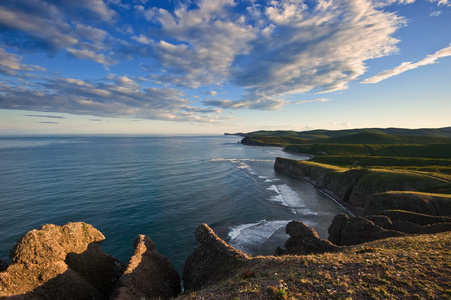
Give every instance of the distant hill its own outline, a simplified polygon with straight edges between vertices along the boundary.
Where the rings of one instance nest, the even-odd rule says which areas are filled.
[[[434,129],[430,128],[416,129],[390,128],[368,128],[358,129],[336,130],[320,130],[322,129],[307,131],[264,131],[264,130],[246,133],[240,133],[232,134],[247,137],[269,137],[267,136],[278,137],[285,136],[296,137],[313,140],[332,138],[336,138],[364,133],[368,134],[383,135],[383,134],[400,136],[442,138],[451,138],[451,127],[447,127],[443,128],[438,128]],[[369,138],[372,136],[363,136],[360,138]],[[373,136],[371,137],[381,139],[382,137]],[[417,143],[425,143],[421,141]],[[359,143],[365,143],[364,141]]]
[[[417,134],[426,134],[424,135],[401,135],[389,134],[381,132],[371,131],[366,131],[360,133],[342,136],[323,139],[318,139],[313,142],[318,143],[323,143],[332,144],[336,143],[343,144],[436,144],[451,143],[451,137],[441,137],[437,136],[437,133],[432,131],[429,136],[427,131],[418,131]],[[395,131],[399,133],[399,130]]]

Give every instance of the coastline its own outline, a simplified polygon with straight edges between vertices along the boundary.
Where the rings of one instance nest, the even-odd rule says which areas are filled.
[[[321,188],[317,186],[315,181],[309,179],[311,178],[308,177],[294,177],[301,180],[302,180],[306,182],[316,189],[324,194],[333,200],[340,206],[347,210],[352,217],[357,216],[363,216],[364,214],[364,208],[358,207],[353,206],[348,203],[345,203],[338,198],[340,197],[338,197],[330,191],[326,189]],[[286,151],[282,148],[283,151],[291,154],[303,156],[308,157],[307,161],[308,160],[312,160],[315,156],[315,155],[303,153],[301,153]],[[278,170],[278,171],[283,173],[282,171]]]

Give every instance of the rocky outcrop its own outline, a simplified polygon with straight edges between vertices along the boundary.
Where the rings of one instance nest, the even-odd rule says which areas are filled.
[[[371,215],[378,214],[385,210],[391,209],[409,211],[430,215],[443,216],[447,216],[451,215],[451,195],[445,195],[426,193],[403,191],[405,192],[397,191],[391,191],[387,192],[374,194],[371,198],[365,211],[365,215]]]
[[[365,218],[359,217],[350,218],[344,214],[336,215],[328,229],[329,235],[329,241],[338,245],[355,245],[370,241],[392,237],[402,236],[406,234],[431,234],[448,231],[451,231],[451,218],[443,217],[436,217],[404,211],[385,211],[380,215],[366,216]]]
[[[155,250],[155,245],[149,236],[139,235],[134,242],[135,253],[132,257],[124,274],[117,284],[116,288],[110,299],[124,300],[131,299],[153,299],[157,298],[166,299],[177,296],[181,291],[179,275],[171,262],[164,256]]]
[[[49,225],[42,226],[40,230],[33,230],[22,236],[10,252],[12,263],[4,272],[0,273],[0,296],[14,296],[18,299],[45,299],[50,297],[54,299],[107,299],[123,270],[123,265],[117,260],[102,251],[99,245],[105,238],[99,231],[89,224],[79,222],[77,223],[69,223],[63,226]]]
[[[230,246],[217,236],[209,226],[205,224],[201,224],[195,231],[196,240],[201,244],[187,259],[184,266],[183,277],[185,291],[189,291],[201,289],[202,287],[213,283],[219,280],[227,277],[229,273],[241,266],[250,259],[246,254]]]
[[[290,238],[284,243],[285,250],[278,247],[275,254],[278,256],[283,255],[301,255],[316,254],[328,252],[335,252],[340,250],[340,247],[333,244],[330,241],[322,239],[318,236],[317,232],[312,228],[299,221],[292,221],[286,225],[286,233],[290,235]]]
[[[333,219],[332,223],[328,229],[329,237],[329,241],[336,245],[345,246],[355,245],[370,241],[392,237],[404,236],[404,233],[392,230],[386,230],[367,219],[360,217],[354,217],[350,218],[344,214],[339,214]]]
[[[102,233],[89,224],[79,222],[58,226],[50,224],[42,226],[40,230],[32,230],[19,239],[11,251],[10,256],[12,262],[10,266],[5,265],[0,273],[0,298],[9,297],[13,299],[111,299],[136,299],[167,299],[180,293],[180,279],[172,263],[165,257],[157,252],[154,244],[148,236],[140,235],[134,242],[135,252],[126,270],[124,264],[101,249],[100,244],[105,238]]]

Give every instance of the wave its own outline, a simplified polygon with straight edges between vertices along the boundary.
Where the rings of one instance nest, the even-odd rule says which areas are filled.
[[[230,231],[228,235],[230,238],[229,244],[237,249],[242,251],[248,254],[254,255],[258,250],[262,244],[266,241],[278,230],[283,227],[287,225],[290,221],[270,221],[262,220],[255,223],[243,224],[236,226],[230,227]]]
[[[283,245],[289,236],[288,236],[283,229],[292,220],[278,220],[272,221],[262,220],[255,223],[243,224],[231,227],[228,236],[230,239],[228,243],[237,249],[251,255],[269,254],[273,254],[278,245]],[[307,225],[312,227],[316,225],[316,222],[302,221]],[[266,244],[266,249],[264,249]]]
[[[280,185],[272,185],[266,189],[274,192],[276,194],[269,199],[272,201],[281,203],[284,206],[291,208],[294,214],[300,213],[304,215],[317,215],[317,213],[307,208],[304,202],[300,196],[290,187],[286,184]]]
[[[237,165],[237,168],[246,170],[249,173],[253,175],[257,175],[250,165],[249,167],[249,165],[245,162],[272,162],[272,160],[268,160],[248,159],[231,159],[221,158],[217,158],[215,159],[211,159],[208,161],[213,162],[230,162]],[[258,177],[266,180],[265,181],[271,180],[269,178],[261,176]]]

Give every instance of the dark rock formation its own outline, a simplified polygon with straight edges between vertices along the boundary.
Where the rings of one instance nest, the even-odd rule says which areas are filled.
[[[374,194],[371,198],[365,211],[366,215],[380,214],[382,211],[390,209],[410,211],[428,215],[445,216],[451,216],[451,197],[448,195],[433,194],[414,192],[403,192],[391,191],[387,192]]]
[[[129,299],[153,299],[157,298],[166,299],[177,296],[181,291],[180,280],[179,276],[172,263],[164,256],[155,250],[155,245],[149,236],[139,235],[134,242],[135,253],[132,257],[124,274],[117,284],[116,288],[113,293],[110,299],[126,300]]]
[[[329,237],[329,241],[337,245],[344,246],[355,245],[370,241],[391,237],[395,237],[404,236],[405,234],[397,231],[384,229],[366,218],[356,217],[350,218],[344,214],[336,215],[328,229]]]
[[[4,261],[0,259],[0,272],[1,272],[5,271],[8,267],[8,264]]]
[[[122,275],[125,269],[125,265],[113,257],[103,251],[98,243],[92,243],[88,245],[87,250],[79,254],[73,252],[67,254],[65,263],[81,277],[89,283],[101,293],[106,299],[113,291],[117,282]]]
[[[231,272],[243,265],[246,261],[250,259],[246,254],[230,246],[217,236],[209,226],[205,224],[201,224],[195,231],[195,236],[197,240],[201,244],[187,259],[184,266],[183,276],[185,291],[197,290],[207,285],[226,277]]]
[[[276,255],[301,255],[316,254],[328,252],[334,252],[340,250],[340,247],[333,244],[329,241],[322,239],[318,236],[317,232],[312,228],[299,221],[292,221],[286,225],[286,233],[290,235],[290,238],[285,242],[284,246],[286,250],[284,250],[279,247],[276,250]]]
[[[63,226],[49,225],[42,226],[40,230],[33,230],[24,235],[15,245],[9,254],[12,262],[5,272],[0,273],[0,296],[12,296],[16,299],[107,299],[123,269],[123,265],[116,259],[103,252],[99,245],[104,239],[103,234],[89,224],[80,222],[78,223],[69,223]]]

